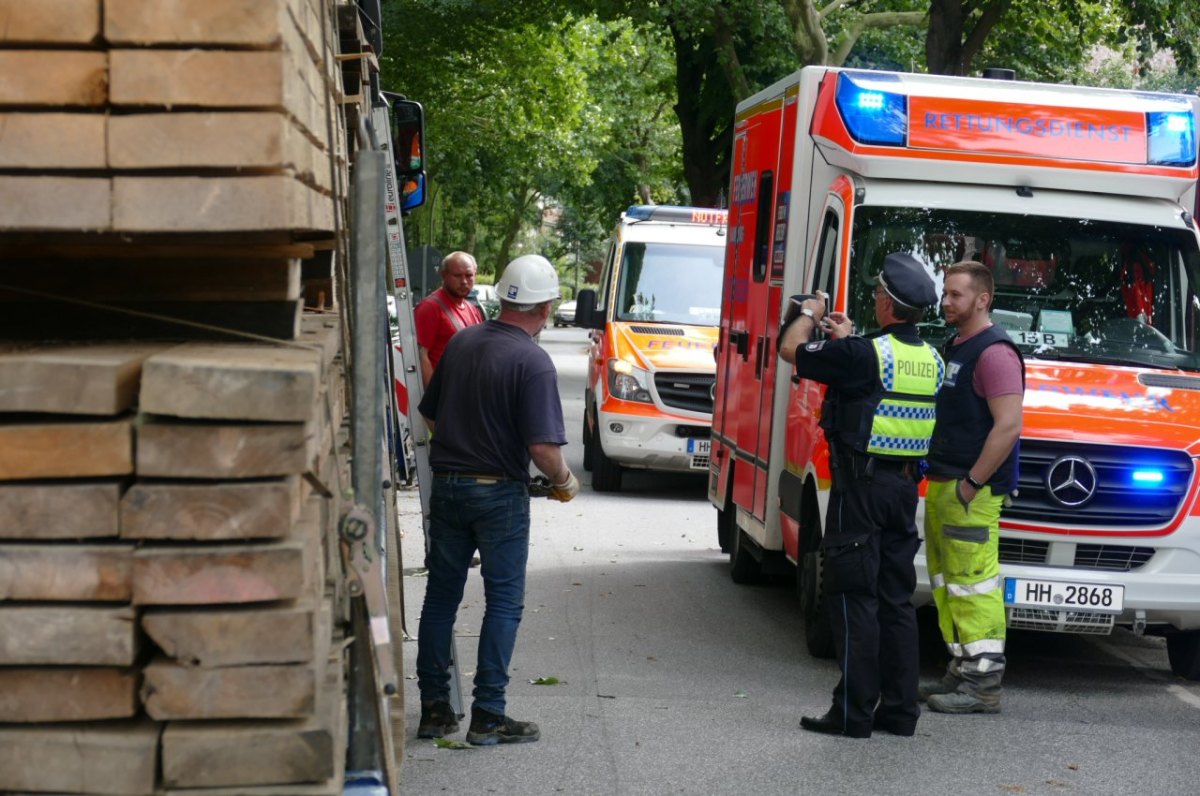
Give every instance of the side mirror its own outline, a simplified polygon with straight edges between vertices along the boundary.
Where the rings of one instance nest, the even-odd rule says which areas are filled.
[[[397,180],[401,186],[402,210],[408,212],[424,204],[426,197],[426,179],[424,155],[424,116],[422,107],[418,102],[393,98],[391,105],[393,155]]]
[[[576,309],[574,325],[581,328],[597,329],[602,327],[603,319],[597,319],[596,305],[597,299],[595,290],[588,288],[579,290],[576,300]]]

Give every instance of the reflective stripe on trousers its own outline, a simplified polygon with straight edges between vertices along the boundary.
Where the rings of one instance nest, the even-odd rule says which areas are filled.
[[[998,524],[1003,498],[994,496],[986,485],[965,509],[957,498],[955,481],[928,483],[925,507],[925,527],[926,559],[943,638],[953,658],[951,672],[975,684],[978,690],[997,688],[1004,668],[1005,611],[1003,601],[1003,581],[999,573],[998,550]]]

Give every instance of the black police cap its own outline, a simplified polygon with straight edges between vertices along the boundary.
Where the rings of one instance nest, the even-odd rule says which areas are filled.
[[[875,284],[882,284],[887,293],[897,301],[910,307],[921,308],[935,305],[939,299],[934,281],[924,265],[912,255],[905,252],[895,252],[885,256],[883,268],[879,276],[870,281]]]

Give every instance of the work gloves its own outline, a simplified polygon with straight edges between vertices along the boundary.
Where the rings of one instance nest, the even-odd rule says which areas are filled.
[[[574,498],[578,493],[580,489],[580,483],[576,476],[568,470],[568,475],[566,480],[560,484],[553,484],[548,497],[559,502],[568,502]]]

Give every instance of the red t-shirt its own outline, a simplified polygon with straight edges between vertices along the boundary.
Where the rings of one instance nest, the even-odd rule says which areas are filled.
[[[465,300],[459,300],[447,294],[444,288],[440,288],[417,304],[413,311],[418,346],[427,349],[431,365],[436,367],[450,338],[462,328],[484,322],[484,318],[476,306]]]

